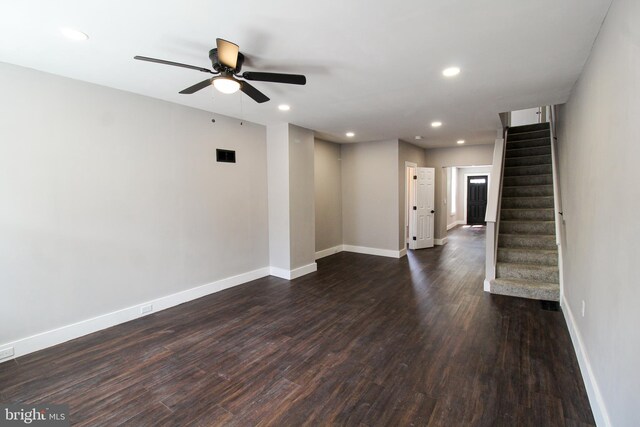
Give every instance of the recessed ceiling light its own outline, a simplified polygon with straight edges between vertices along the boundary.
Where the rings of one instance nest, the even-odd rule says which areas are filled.
[[[457,144],[464,144],[465,142],[465,140],[459,140],[458,139]]]
[[[417,135],[416,137],[415,135],[415,140],[421,140],[423,137],[419,135]]]
[[[67,38],[71,40],[78,41],[85,41],[89,39],[89,36],[85,33],[81,32],[81,31],[66,27],[62,27],[64,28],[60,28],[60,32]]]
[[[290,106],[285,104],[282,104],[278,106],[278,109],[282,111],[288,111],[290,110]]]
[[[443,70],[442,74],[447,77],[451,77],[455,76],[459,74],[461,70],[457,67],[450,67]]]
[[[347,137],[351,137],[350,138],[355,136],[355,133],[353,132],[348,132],[345,134]]]
[[[435,128],[440,127],[442,124],[443,123],[439,121],[435,121],[431,123],[431,126]]]

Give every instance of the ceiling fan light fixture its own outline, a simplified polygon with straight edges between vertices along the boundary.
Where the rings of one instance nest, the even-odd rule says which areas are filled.
[[[290,110],[290,106],[286,104],[282,104],[278,106],[278,109],[281,111],[288,111]]]
[[[238,91],[241,86],[239,82],[231,78],[227,77],[218,77],[213,80],[213,86],[219,91],[225,94],[232,94]]]

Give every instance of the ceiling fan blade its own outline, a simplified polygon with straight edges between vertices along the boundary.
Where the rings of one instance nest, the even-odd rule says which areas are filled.
[[[243,81],[241,82],[241,86],[240,90],[249,96],[255,101],[259,103],[263,103],[271,100],[265,95],[253,86],[248,83]]]
[[[304,85],[306,84],[306,78],[304,75],[292,74],[273,73],[263,72],[253,72],[249,71],[242,74],[242,77],[248,80],[257,81],[271,82]]]
[[[206,79],[179,92],[181,94],[192,94],[211,85],[212,81],[212,79]]]
[[[141,56],[134,56],[134,59],[139,60],[167,65],[176,66],[195,70],[212,74],[217,74],[212,71],[208,69],[191,65],[170,61],[159,59]]]
[[[233,43],[223,39],[217,38],[216,41],[218,55],[218,59],[221,64],[232,69],[236,69],[239,50],[239,46]]]

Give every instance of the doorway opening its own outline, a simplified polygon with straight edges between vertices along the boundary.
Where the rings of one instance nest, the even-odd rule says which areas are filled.
[[[448,231],[458,226],[464,226],[468,224],[469,196],[469,192],[468,183],[469,177],[478,177],[486,179],[487,192],[491,185],[491,172],[492,166],[487,165],[475,166],[458,166],[445,167],[443,174],[443,178],[446,182],[446,188],[443,183],[443,205],[445,212],[446,230]],[[485,210],[479,208],[482,213],[482,222],[484,223]]]

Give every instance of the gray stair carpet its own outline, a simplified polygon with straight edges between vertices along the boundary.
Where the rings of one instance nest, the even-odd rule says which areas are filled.
[[[509,128],[506,146],[497,254],[496,277],[491,283],[491,293],[534,299],[554,301],[559,301],[559,284],[558,255],[555,234],[554,207],[550,132],[548,123]]]

